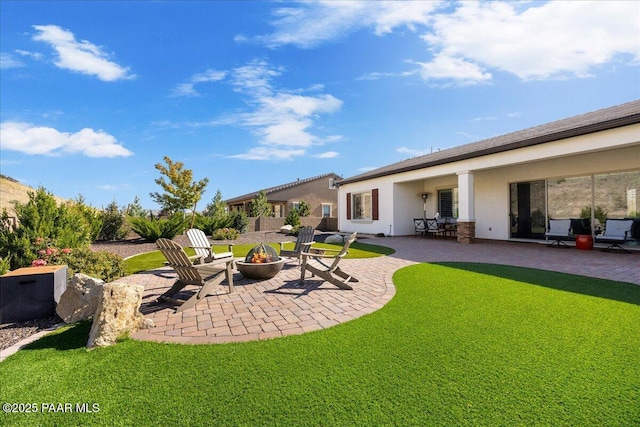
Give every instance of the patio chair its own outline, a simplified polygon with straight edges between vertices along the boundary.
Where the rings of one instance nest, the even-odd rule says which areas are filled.
[[[186,231],[190,242],[190,247],[194,249],[196,253],[196,255],[188,257],[197,264],[203,264],[218,259],[229,257],[233,257],[233,251],[232,253],[233,244],[229,244],[227,252],[214,253],[212,249],[211,244],[202,230],[193,228]]]
[[[300,254],[303,252],[309,252],[309,246],[313,243],[315,232],[314,228],[310,226],[305,226],[300,229],[293,250],[285,250],[284,247],[285,243],[290,243],[288,242],[280,242],[280,256],[285,257],[294,258],[298,260],[299,265],[301,261],[301,258]]]
[[[178,277],[173,286],[158,298],[159,301],[166,301],[179,306],[175,312],[181,312],[194,306],[201,301],[217,286],[226,278],[228,285],[228,292],[233,293],[233,272],[234,260],[232,256],[214,260],[204,264],[194,265],[181,246],[169,239],[160,238],[156,241],[156,245],[167,260],[169,265],[174,269]],[[202,288],[186,301],[182,301],[173,297],[188,285],[200,286]]]
[[[356,239],[357,232],[353,232],[340,250],[334,250],[339,253],[333,255],[302,252],[301,280],[297,283],[302,284],[305,280],[305,275],[308,270],[313,276],[317,275],[322,279],[332,284],[341,289],[348,290],[352,290],[351,282],[358,282],[358,280],[350,275],[344,272],[339,266],[340,261],[348,252],[349,247]],[[323,261],[324,259],[329,260],[333,260],[330,264]],[[326,252],[333,251],[326,248]]]
[[[424,218],[414,218],[414,229],[415,235],[419,235],[424,236],[426,231],[426,223]]]
[[[596,235],[595,238],[596,243],[609,243],[609,246],[602,250],[608,252],[615,249],[624,253],[630,253],[619,245],[627,240],[631,240],[631,231],[633,224],[633,219],[606,219],[605,224],[605,231],[600,235]]]
[[[441,226],[437,218],[432,218],[434,219],[426,219],[426,235],[437,237],[440,236],[445,236],[445,228]]]
[[[554,246],[568,248],[569,246],[563,241],[571,238],[571,219],[549,219],[549,226],[548,231],[544,234],[547,239],[553,241],[547,246],[550,247]]]

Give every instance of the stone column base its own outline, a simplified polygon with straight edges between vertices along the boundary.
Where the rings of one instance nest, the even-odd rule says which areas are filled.
[[[466,244],[472,243],[475,239],[475,222],[465,222],[457,221],[457,241],[460,243],[468,243]]]

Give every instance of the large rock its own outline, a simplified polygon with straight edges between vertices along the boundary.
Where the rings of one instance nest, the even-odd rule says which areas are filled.
[[[93,317],[96,311],[102,291],[104,285],[104,281],[82,274],[78,273],[71,278],[66,289],[61,296],[55,312],[67,324],[73,323]]]
[[[140,285],[131,285],[123,283],[112,283],[104,285],[87,344],[88,348],[108,346],[114,344],[119,337],[132,333],[142,328],[152,327],[154,323],[150,320],[146,320],[139,310],[141,304],[144,287]]]
[[[344,243],[344,239],[342,235],[335,234],[333,235],[327,236],[325,240],[324,239],[324,243],[333,244],[340,244]]]
[[[280,233],[289,235],[292,233],[293,227],[290,225],[285,225],[281,227],[280,228]]]

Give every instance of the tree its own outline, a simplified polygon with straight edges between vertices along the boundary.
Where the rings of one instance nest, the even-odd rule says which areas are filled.
[[[222,195],[219,189],[218,189],[213,199],[207,206],[203,212],[205,216],[212,217],[222,217],[227,215],[226,203],[222,200]]]
[[[301,201],[300,201],[298,206],[296,210],[297,210],[300,217],[307,217],[311,215],[311,209],[310,204],[303,200]]]
[[[253,201],[252,199],[251,206],[251,217],[269,217],[273,215],[272,205],[268,201],[266,194],[262,189]]]
[[[120,209],[116,201],[114,200],[101,212],[102,224],[102,228],[98,237],[98,240],[107,240],[105,241],[121,240],[125,238],[128,232],[125,226],[125,218],[124,214]]]
[[[195,209],[196,204],[201,198],[205,188],[208,183],[208,177],[197,182],[193,182],[193,172],[189,169],[183,169],[184,165],[182,162],[174,162],[166,155],[164,158],[167,167],[159,163],[154,166],[160,173],[168,178],[169,183],[162,176],[154,181],[166,192],[161,194],[157,192],[150,193],[151,198],[165,210],[171,213],[181,210],[191,208]]]
[[[128,216],[137,217],[145,217],[147,216],[147,212],[142,206],[138,197],[139,196],[135,196],[133,202],[129,204],[126,208],[126,213]]]

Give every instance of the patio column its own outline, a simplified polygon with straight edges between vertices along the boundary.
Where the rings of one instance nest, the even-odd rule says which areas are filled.
[[[474,190],[474,178],[473,171],[463,171],[457,173],[458,179],[458,198],[459,196],[458,207],[459,208],[457,226],[458,242],[463,243],[472,243],[475,238],[475,213]]]

